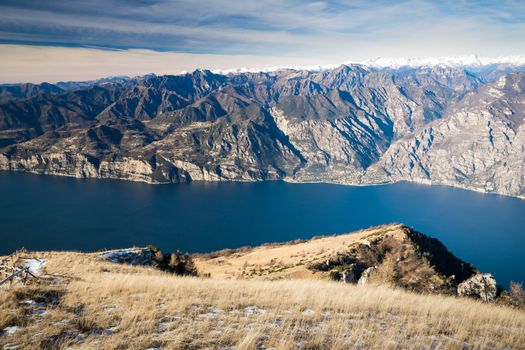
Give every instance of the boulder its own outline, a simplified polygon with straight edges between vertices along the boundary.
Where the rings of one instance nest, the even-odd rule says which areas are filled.
[[[357,283],[359,285],[366,285],[371,274],[373,270],[378,269],[374,266],[372,267],[370,267],[363,271],[363,272]]]

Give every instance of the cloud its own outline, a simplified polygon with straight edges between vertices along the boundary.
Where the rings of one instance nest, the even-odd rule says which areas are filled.
[[[232,62],[246,63],[238,57],[253,57],[253,63],[281,58],[281,65],[288,65],[291,58],[314,63],[339,62],[380,57],[461,55],[475,53],[489,57],[525,53],[525,2],[521,0],[501,0],[497,2],[484,0],[404,0],[400,1],[380,0],[245,0],[241,1],[221,0],[85,0],[74,1],[50,0],[43,1],[24,0],[3,0],[0,4],[0,43],[11,44],[77,47],[102,47],[127,50],[126,59],[135,60],[136,49],[166,52],[173,57],[175,51],[179,60],[189,54],[201,54],[200,64],[214,65],[203,60],[232,55]],[[144,59],[154,62],[165,56],[149,53]],[[113,71],[121,71],[117,65]],[[57,49],[48,49],[52,54]],[[17,49],[9,56],[21,51]]]
[[[432,1],[412,0],[399,1],[357,0],[352,1],[250,0],[237,1],[215,0],[200,1],[186,0],[144,0],[140,1],[98,0],[68,2],[52,0],[38,2],[26,0],[4,0],[0,6],[0,40],[6,42],[89,45],[185,52],[273,55],[279,53],[296,54],[310,54],[323,51],[326,55],[339,54],[351,54],[356,51],[371,51],[375,43],[391,43],[414,49],[429,41],[448,39],[453,47],[457,41],[475,40],[479,37],[495,37],[505,43],[475,42],[470,45],[482,49],[495,43],[498,47],[523,46],[523,40],[513,41],[524,34],[525,2],[504,0],[497,3],[491,1],[451,0]],[[505,34],[511,34],[509,38],[505,39]],[[413,33],[420,33],[418,38]]]

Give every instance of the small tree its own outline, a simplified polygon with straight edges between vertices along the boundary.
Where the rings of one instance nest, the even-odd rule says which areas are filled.
[[[192,276],[197,276],[198,274],[197,269],[194,263],[193,259],[190,255],[186,253],[184,254],[177,250],[175,253],[169,253],[163,254],[157,247],[150,248],[153,254],[153,260],[160,269],[177,275]]]

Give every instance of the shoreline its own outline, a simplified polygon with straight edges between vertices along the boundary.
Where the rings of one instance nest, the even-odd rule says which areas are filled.
[[[0,169],[0,172],[11,173],[23,173],[40,176],[50,176],[72,178],[82,180],[109,180],[122,181],[132,183],[140,183],[150,185],[166,185],[187,184],[192,182],[213,183],[227,182],[238,183],[283,182],[293,184],[323,184],[347,186],[360,187],[391,185],[401,183],[415,184],[419,185],[448,187],[490,195],[494,195],[525,200],[525,195],[514,195],[497,192],[489,192],[479,188],[459,185],[454,183],[443,183],[424,180],[396,180],[384,182],[368,183],[345,182],[325,180],[297,180],[292,178],[272,179],[225,179],[221,178],[204,180],[195,180],[176,182],[160,182],[118,177],[100,177],[78,176],[69,174],[42,172],[14,169]]]

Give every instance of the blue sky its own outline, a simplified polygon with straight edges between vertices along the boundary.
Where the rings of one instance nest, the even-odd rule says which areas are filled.
[[[49,59],[58,59],[51,54],[58,47],[68,48],[66,57],[84,52],[75,48],[87,48],[105,57],[118,50],[120,60],[124,58],[123,52],[143,52],[166,60],[168,56],[157,53],[169,53],[175,62],[172,69],[192,67],[181,63],[181,59],[197,58],[196,63],[213,68],[215,54],[218,62],[232,56],[232,64],[254,65],[268,63],[276,64],[281,60],[283,65],[311,63],[331,63],[380,57],[413,57],[458,55],[475,53],[486,56],[525,54],[525,0],[482,1],[460,0],[425,1],[421,0],[395,1],[367,1],[231,0],[81,0],[77,1],[55,0],[0,0],[0,50],[0,63],[8,64],[10,72],[21,68],[19,64],[12,67],[1,56],[16,60],[16,54],[39,53],[49,47]],[[148,58],[144,56],[144,69],[148,67]],[[38,51],[26,51],[39,46]]]

